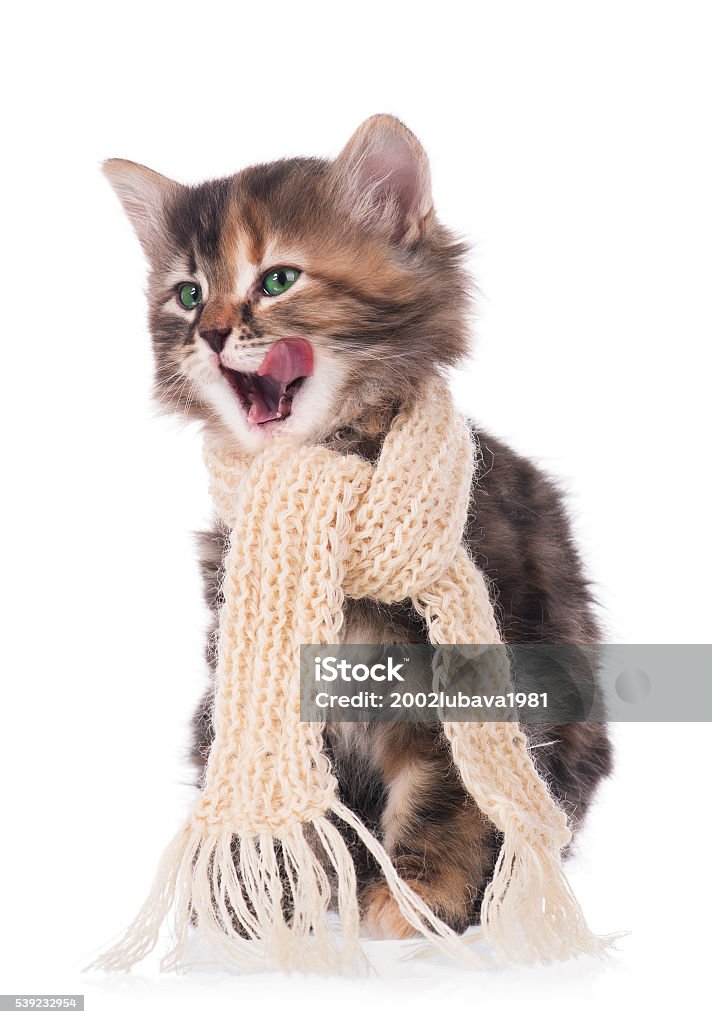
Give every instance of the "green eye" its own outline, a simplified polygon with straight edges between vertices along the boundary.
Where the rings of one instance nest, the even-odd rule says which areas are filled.
[[[202,291],[199,285],[192,283],[187,283],[180,286],[178,292],[179,299],[181,303],[186,309],[191,310],[197,307],[202,302]]]
[[[262,288],[264,293],[270,296],[280,295],[289,289],[296,281],[300,275],[300,271],[294,268],[286,267],[279,267],[268,272],[263,279],[262,284]]]

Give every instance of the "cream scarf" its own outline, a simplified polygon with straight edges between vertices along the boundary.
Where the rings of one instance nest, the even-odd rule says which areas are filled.
[[[359,917],[353,861],[333,818],[346,822],[376,858],[405,920],[442,950],[467,961],[479,960],[473,949],[440,920],[397,874],[383,846],[339,799],[337,782],[322,744],[323,725],[300,722],[299,645],[338,643],[345,595],[390,604],[409,599],[426,622],[432,644],[499,644],[500,639],[485,579],[461,544],[475,463],[468,424],[454,410],[448,388],[438,383],[418,404],[396,416],[376,465],[317,446],[275,445],[251,460],[211,443],[205,450],[217,513],[231,531],[223,585],[214,712],[215,734],[203,788],[188,819],[165,852],[149,897],[122,940],[91,965],[126,970],[155,947],[163,921],[174,907],[173,944],[161,962],[164,970],[184,967],[191,924],[203,934],[222,963],[244,968],[260,963],[285,969],[345,969],[359,958]],[[482,933],[503,958],[526,963],[603,950],[606,941],[591,935],[561,869],[561,850],[571,838],[564,813],[553,800],[528,755],[526,738],[515,721],[443,724],[463,785],[502,835],[502,847],[482,904]],[[506,687],[506,657],[491,667],[497,687]],[[338,931],[326,920],[334,889],[341,924]]]

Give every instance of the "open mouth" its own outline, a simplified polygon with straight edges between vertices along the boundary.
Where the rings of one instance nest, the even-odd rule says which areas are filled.
[[[249,423],[259,425],[288,418],[291,412],[293,400],[303,383],[313,372],[313,350],[308,341],[302,338],[284,338],[273,343],[256,372],[241,372],[220,364],[221,372],[245,409]]]

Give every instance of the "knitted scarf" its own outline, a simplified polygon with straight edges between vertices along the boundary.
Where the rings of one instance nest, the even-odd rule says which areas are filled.
[[[409,599],[426,623],[432,644],[499,644],[500,638],[485,579],[462,545],[474,466],[474,450],[467,422],[455,412],[447,386],[440,384],[394,419],[376,465],[317,446],[274,445],[252,458],[207,441],[206,456],[217,513],[230,531],[223,586],[213,718],[215,732],[203,787],[188,819],[165,851],[148,899],[121,941],[91,965],[114,970],[127,969],[155,947],[162,923],[173,907],[173,943],[161,963],[164,970],[184,967],[192,925],[206,937],[220,961],[239,968],[262,964],[288,969],[340,970],[354,964],[360,954],[356,877],[351,855],[334,818],[347,824],[376,860],[405,920],[442,950],[470,963],[480,959],[398,875],[385,849],[353,812],[340,801],[337,782],[323,747],[323,724],[300,722],[299,644],[337,644],[343,621],[345,596],[391,604]],[[517,721],[442,724],[464,787],[502,836],[501,849],[481,906],[482,932],[502,958],[523,962],[544,961],[603,949],[606,942],[590,933],[561,869],[561,850],[571,838],[566,819],[537,772]],[[492,663],[493,686],[506,687],[506,657]],[[341,928],[331,926],[326,911],[336,903]]]

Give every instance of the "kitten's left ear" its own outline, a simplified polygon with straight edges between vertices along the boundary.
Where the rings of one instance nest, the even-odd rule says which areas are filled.
[[[434,216],[429,165],[425,150],[412,132],[394,116],[381,114],[373,116],[361,124],[333,165],[332,171],[338,192],[351,216],[384,230],[393,241],[409,244],[415,241],[427,230]]]
[[[149,261],[154,261],[165,234],[164,213],[167,204],[184,186],[140,164],[121,159],[110,159],[103,162],[102,169],[118,196],[134,228]]]

